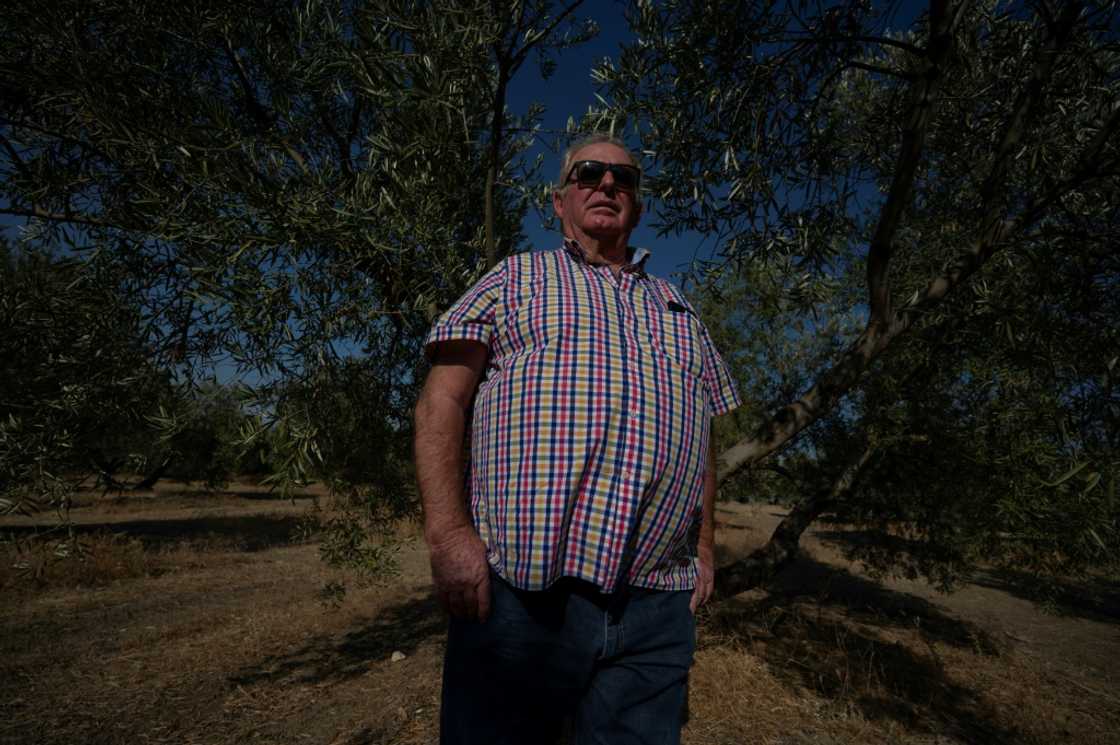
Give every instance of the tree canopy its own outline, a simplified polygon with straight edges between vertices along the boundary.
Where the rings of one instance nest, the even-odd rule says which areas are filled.
[[[663,231],[690,229],[718,237],[721,252],[706,270],[706,293],[752,401],[723,434],[736,440],[720,457],[720,476],[785,493],[797,506],[764,551],[720,573],[725,592],[753,584],[790,558],[803,528],[823,514],[879,528],[881,538],[858,552],[881,568],[901,563],[946,582],[977,558],[1066,570],[1115,562],[1120,543],[1114,494],[1117,474],[1117,271],[1120,92],[1116,7],[1110,3],[934,2],[910,26],[897,27],[901,4],[738,3],[735,12],[693,3],[634,3],[629,11],[640,40],[597,71],[613,106],[595,115],[630,122],[652,157],[658,220]]]
[[[81,266],[104,266],[104,290],[128,305],[147,364],[179,383],[196,383],[219,372],[251,384],[266,425],[290,435],[289,476],[352,468],[327,453],[343,450],[298,440],[308,432],[328,433],[305,418],[279,426],[277,418],[307,416],[305,402],[333,396],[320,388],[363,377],[378,382],[377,432],[405,439],[421,358],[418,346],[433,313],[453,300],[496,259],[521,247],[521,221],[533,193],[536,166],[524,153],[539,127],[539,108],[511,112],[505,101],[507,84],[527,60],[537,59],[546,74],[554,52],[588,39],[596,28],[573,14],[581,3],[399,0],[166,4],[117,0],[76,1],[9,9],[0,24],[0,213],[24,220],[21,251],[55,255]],[[374,460],[393,448],[371,448],[367,433],[346,445]],[[43,396],[19,416],[27,419],[53,405]],[[96,311],[91,303],[73,305],[87,326]],[[134,419],[151,404],[138,395],[132,401]],[[405,485],[408,472],[396,468],[394,484]],[[104,368],[126,391],[128,379]]]
[[[789,560],[806,525],[825,517],[866,526],[876,537],[853,550],[878,569],[907,568],[947,585],[979,559],[1057,573],[1115,564],[1120,541],[1116,487],[1120,454],[1118,204],[1120,200],[1118,10],[1109,2],[935,0],[913,19],[902,2],[636,2],[626,7],[637,40],[593,70],[606,105],[583,122],[632,133],[644,153],[651,212],[664,232],[693,231],[714,239],[719,252],[692,277],[691,291],[747,393],[748,405],[718,425],[724,493],[789,501],[793,510],[764,551],[721,572],[720,589],[729,593],[762,579]],[[215,445],[199,415],[247,447],[265,447],[282,483],[327,479],[349,511],[324,552],[357,563],[379,560],[367,537],[410,496],[409,415],[422,364],[419,344],[432,317],[500,257],[523,248],[521,229],[541,165],[526,154],[540,131],[540,107],[510,111],[507,86],[533,57],[547,78],[556,52],[591,38],[595,24],[579,19],[580,1],[396,0],[168,4],[69,0],[11,9],[0,20],[0,214],[23,221],[18,250],[7,252],[0,306],[6,315],[5,348],[25,350],[18,370],[5,359],[7,385],[32,380],[3,402],[0,461],[9,508],[29,494],[52,500],[59,474],[136,451],[113,433],[141,426]],[[254,417],[224,417],[229,392],[174,398],[218,371],[248,383]]]

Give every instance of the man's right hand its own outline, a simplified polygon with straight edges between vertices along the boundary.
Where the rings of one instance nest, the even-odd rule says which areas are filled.
[[[485,621],[489,615],[491,596],[489,569],[485,545],[472,526],[464,526],[428,542],[433,581],[439,602],[452,616],[468,620]]]

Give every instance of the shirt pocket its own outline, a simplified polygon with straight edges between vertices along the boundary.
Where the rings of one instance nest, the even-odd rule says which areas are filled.
[[[658,353],[666,357],[677,367],[698,378],[702,375],[703,368],[701,353],[700,333],[697,320],[690,311],[662,309],[651,305],[646,316],[648,330],[652,345]]]
[[[561,348],[576,344],[588,334],[588,324],[594,323],[589,315],[590,311],[585,292],[567,286],[555,278],[543,275],[526,278],[516,292],[516,308],[506,327],[512,356],[550,354],[558,353]]]

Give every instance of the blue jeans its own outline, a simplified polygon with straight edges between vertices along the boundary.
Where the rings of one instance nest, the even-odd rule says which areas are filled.
[[[485,624],[451,619],[445,660],[441,715],[441,744],[534,745],[556,742],[566,719],[572,723],[571,745],[596,743],[656,745],[679,743],[687,680],[695,645],[695,624],[689,605],[691,591],[668,592],[629,588],[613,596],[602,595],[592,584],[565,578],[544,592],[519,591],[491,572],[492,612]]]

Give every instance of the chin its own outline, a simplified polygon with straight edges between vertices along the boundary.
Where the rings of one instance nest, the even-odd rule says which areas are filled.
[[[585,227],[585,232],[589,235],[615,235],[624,232],[625,230],[621,223],[613,220],[607,221],[596,221]]]

